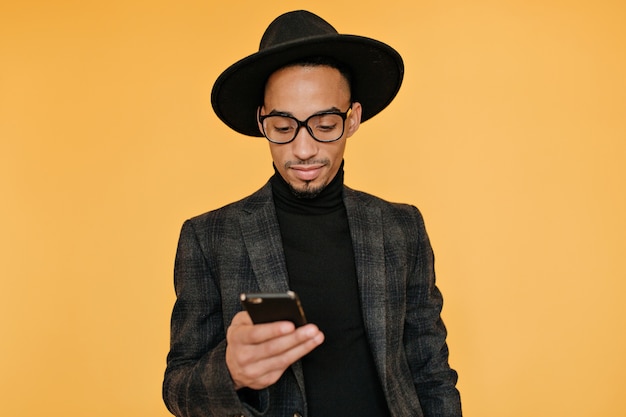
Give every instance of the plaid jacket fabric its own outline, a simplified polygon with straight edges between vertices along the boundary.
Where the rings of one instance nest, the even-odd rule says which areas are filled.
[[[225,333],[234,315],[241,310],[238,295],[243,292],[280,292],[288,290],[288,278],[270,183],[247,198],[186,221],[182,228],[176,256],[174,280],[177,299],[172,313],[171,342],[163,386],[164,401],[171,412],[179,417],[270,416],[307,416],[302,370],[299,363],[294,364],[277,383],[261,391],[235,391],[225,364]],[[421,214],[414,206],[386,202],[373,196],[344,187],[344,198],[352,237],[365,329],[392,416],[405,417],[433,416],[444,417],[461,417],[460,397],[456,389],[457,373],[449,367],[445,327],[440,317],[442,297],[435,284],[434,258]]]

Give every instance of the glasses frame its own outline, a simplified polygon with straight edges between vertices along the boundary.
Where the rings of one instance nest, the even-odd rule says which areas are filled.
[[[276,113],[265,115],[260,115],[260,107],[258,111],[258,120],[264,136],[269,142],[277,144],[288,144],[295,140],[301,128],[304,127],[312,138],[318,142],[323,143],[329,143],[337,141],[343,137],[345,130],[345,123],[352,109],[352,102],[349,107],[345,112],[333,111],[324,111],[313,114],[303,121],[296,118],[290,114],[280,113]],[[329,140],[321,140],[316,138],[312,130],[308,125],[308,123],[312,118],[325,115],[339,115],[342,119],[342,131],[337,139]],[[286,117],[296,122],[297,128],[295,129],[293,138],[285,142],[278,142],[273,140],[268,137],[265,131],[264,120],[271,117],[276,117],[274,116]]]

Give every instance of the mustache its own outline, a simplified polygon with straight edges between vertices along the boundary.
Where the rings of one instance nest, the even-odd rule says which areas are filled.
[[[330,160],[327,158],[322,158],[324,159],[320,159],[298,160],[292,160],[285,162],[284,166],[285,168],[289,168],[293,165],[326,165],[330,164]]]

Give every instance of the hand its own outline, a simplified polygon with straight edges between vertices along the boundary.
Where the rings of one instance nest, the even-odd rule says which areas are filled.
[[[254,325],[248,313],[244,311],[235,315],[231,324],[227,331],[226,364],[237,389],[247,387],[258,390],[266,387],[275,383],[289,366],[313,350],[324,341],[324,334],[313,324],[308,324],[296,329],[293,323],[285,321]]]

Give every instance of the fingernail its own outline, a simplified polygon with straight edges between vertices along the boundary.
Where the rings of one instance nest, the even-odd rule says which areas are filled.
[[[309,337],[311,337],[315,335],[318,331],[317,327],[313,325],[308,325],[304,330],[305,335]]]
[[[282,334],[286,334],[291,332],[295,329],[294,328],[293,324],[286,322],[281,326],[280,330]]]

